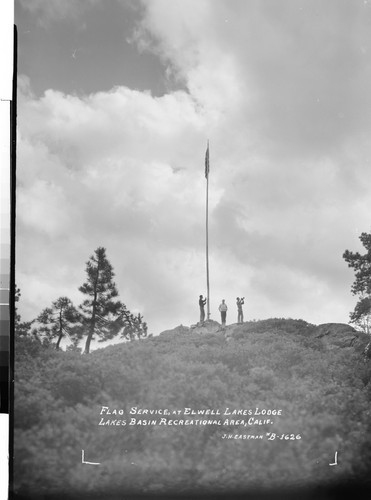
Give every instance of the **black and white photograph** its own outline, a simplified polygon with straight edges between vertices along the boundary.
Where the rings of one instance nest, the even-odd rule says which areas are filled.
[[[371,477],[371,0],[14,0],[16,70],[16,142],[14,242],[14,376],[10,492],[14,499],[265,498],[299,499],[371,498]]]

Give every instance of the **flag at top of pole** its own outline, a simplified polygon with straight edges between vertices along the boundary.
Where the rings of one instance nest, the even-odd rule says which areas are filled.
[[[209,141],[208,141],[206,153],[205,158],[205,177],[207,180],[209,173]]]

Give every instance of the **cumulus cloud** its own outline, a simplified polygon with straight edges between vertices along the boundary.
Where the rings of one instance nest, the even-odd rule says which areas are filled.
[[[195,174],[195,170],[202,172],[202,160],[194,163],[195,147],[203,156],[205,143],[194,131],[202,127],[205,118],[195,112],[190,97],[181,92],[155,99],[151,95],[117,87],[109,93],[100,93],[81,99],[50,90],[40,99],[33,98],[27,87],[27,80],[19,85],[23,92],[20,101],[17,202],[18,222],[17,226],[19,274],[27,291],[24,296],[32,297],[30,288],[40,280],[40,274],[44,274],[57,290],[78,287],[81,281],[85,261],[98,245],[106,246],[117,273],[117,281],[123,292],[127,291],[133,307],[143,305],[144,312],[150,307],[146,302],[164,301],[163,297],[177,297],[187,285],[188,279],[179,279],[180,275],[193,273],[189,254],[201,252],[202,230],[203,221],[198,215],[203,212],[204,187],[201,176]],[[36,269],[45,265],[32,285]],[[34,305],[33,299],[29,298],[29,308]],[[57,269],[56,273],[50,273],[50,269]]]
[[[367,139],[370,126],[370,96],[366,82],[370,81],[370,6],[364,2],[288,0],[278,3],[271,0],[243,1],[143,0],[143,15],[133,38],[142,50],[153,51],[187,87],[159,97],[122,86],[77,98],[51,89],[39,98],[34,96],[27,78],[20,78],[17,216],[17,272],[25,313],[29,318],[62,293],[79,302],[77,288],[84,280],[84,263],[97,246],[106,246],[123,300],[129,308],[142,311],[154,333],[180,323],[187,324],[197,321],[197,296],[205,291],[205,183],[203,168],[206,140],[210,138],[210,257],[212,316],[217,319],[217,306],[224,297],[233,312],[235,296],[246,295],[249,311],[245,317],[296,316],[315,322],[346,321],[353,302],[349,292],[352,275],[342,259],[343,250],[356,247],[358,233],[369,230],[370,147]]]
[[[227,241],[239,242],[241,259],[265,263],[273,262],[306,271],[313,277],[313,287],[320,280],[339,283],[339,276],[345,280],[347,273],[341,260],[341,245],[347,246],[348,238],[354,241],[354,227],[362,225],[368,230],[367,214],[358,212],[354,202],[365,196],[370,179],[369,168],[370,151],[364,133],[370,126],[370,95],[365,88],[371,77],[369,55],[371,38],[367,28],[371,13],[368,2],[328,2],[288,1],[278,4],[270,0],[230,3],[226,1],[192,3],[191,14],[186,15],[184,2],[146,1],[147,11],[142,28],[152,36],[155,50],[174,64],[186,79],[191,95],[220,113],[213,130],[217,144],[217,156],[224,174],[224,195],[219,204],[215,223]],[[172,22],[166,23],[165,9]]]

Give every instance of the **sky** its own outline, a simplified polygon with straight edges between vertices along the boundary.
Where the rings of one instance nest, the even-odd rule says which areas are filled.
[[[358,235],[370,231],[371,193],[371,4],[370,0],[81,0],[15,0],[15,20],[18,30],[18,122],[16,244],[16,281],[22,292],[20,311],[24,320],[31,320],[60,296],[68,296],[77,306],[84,299],[78,289],[85,280],[85,264],[98,246],[103,246],[113,267],[120,298],[132,312],[142,312],[153,335],[181,324],[189,326],[199,320],[198,297],[206,294],[205,220],[206,183],[204,165],[207,140],[210,145],[209,208],[210,318],[220,321],[218,306],[223,298],[228,306],[227,323],[237,322],[236,297],[245,296],[245,320],[275,317],[303,319],[311,323],[347,322],[357,300],[349,291],[355,276],[342,257],[345,250],[363,251]]]

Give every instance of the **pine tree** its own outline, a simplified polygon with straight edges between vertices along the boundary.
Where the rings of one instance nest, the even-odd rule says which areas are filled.
[[[43,339],[43,344],[50,344],[53,339],[57,338],[56,349],[58,350],[63,337],[67,337],[75,346],[82,335],[82,318],[80,314],[74,306],[70,299],[66,297],[61,297],[53,302],[51,308],[45,308],[37,318],[36,321],[39,325],[34,332]]]
[[[30,336],[31,332],[30,329],[33,321],[27,322],[23,322],[20,315],[18,311],[17,303],[20,301],[21,295],[21,290],[15,284],[14,303],[15,301],[14,308],[14,325],[15,335],[19,337],[23,337]]]
[[[148,330],[147,323],[143,321],[143,316],[139,313],[136,315],[132,314],[126,307],[123,303],[119,311],[119,315],[116,321],[117,328],[119,329],[120,337],[129,340],[134,340],[137,338],[139,339],[147,336]]]
[[[358,252],[353,253],[348,250],[344,252],[343,257],[348,264],[349,267],[355,269],[355,279],[352,285],[351,290],[352,294],[360,296],[354,310],[350,315],[350,322],[353,323],[367,333],[370,333],[371,319],[371,234],[366,233],[362,233],[360,239],[367,252],[363,256]]]
[[[21,298],[21,291],[15,284],[14,301],[14,338],[15,346],[14,348],[15,358],[17,362],[24,357],[33,357],[38,355],[43,346],[40,340],[31,328],[34,321],[23,322],[18,310],[18,304]]]
[[[113,338],[118,332],[115,322],[122,304],[119,300],[114,300],[118,295],[116,285],[113,281],[114,274],[112,266],[106,256],[106,249],[99,246],[86,264],[87,280],[78,290],[87,296],[80,307],[83,313],[88,330],[84,353],[88,354],[90,350],[90,344],[95,335],[99,336],[101,342]]]

